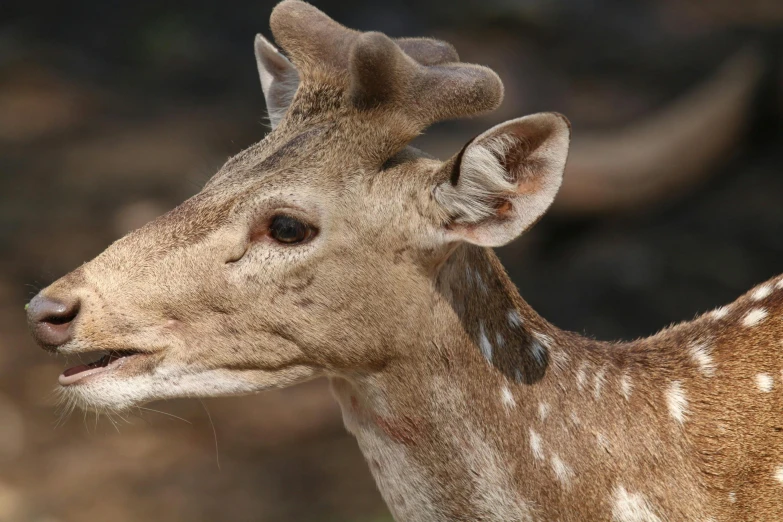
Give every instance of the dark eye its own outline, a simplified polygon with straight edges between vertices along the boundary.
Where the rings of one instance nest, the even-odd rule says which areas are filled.
[[[290,244],[302,243],[312,238],[315,234],[315,230],[307,224],[293,217],[284,215],[274,216],[269,225],[269,235],[275,240],[281,243]]]

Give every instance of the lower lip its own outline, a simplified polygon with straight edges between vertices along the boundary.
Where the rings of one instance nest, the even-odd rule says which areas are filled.
[[[117,359],[108,364],[107,366],[94,368],[70,375],[59,374],[58,381],[60,385],[67,386],[75,384],[89,377],[118,369],[129,361],[140,356],[142,354],[134,354]]]

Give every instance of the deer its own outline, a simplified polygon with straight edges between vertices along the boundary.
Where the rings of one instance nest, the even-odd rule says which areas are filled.
[[[95,362],[67,368],[58,378],[60,392],[69,404],[98,412],[123,411],[153,400],[248,394],[327,377],[347,429],[356,439],[386,504],[397,521],[607,521],[623,522],[783,520],[783,277],[765,282],[732,303],[643,339],[608,343],[559,329],[536,313],[520,296],[492,249],[511,242],[536,223],[553,203],[562,181],[572,128],[559,113],[539,113],[500,123],[469,141],[445,162],[412,147],[411,141],[434,122],[491,112],[504,95],[502,81],[487,67],[462,62],[451,44],[430,38],[399,38],[347,29],[307,2],[284,0],[271,13],[270,26],[278,48],[260,34],[255,41],[256,61],[272,127],[263,140],[228,160],[193,198],[109,246],[103,253],[43,289],[27,306],[31,334],[44,349],[64,355],[97,353]]]

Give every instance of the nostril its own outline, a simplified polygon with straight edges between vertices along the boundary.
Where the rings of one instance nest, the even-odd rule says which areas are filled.
[[[78,304],[69,307],[64,306],[63,309],[55,312],[49,312],[38,321],[40,322],[55,325],[64,325],[72,322],[78,314],[79,309]]]
[[[27,308],[28,318],[33,335],[39,343],[48,349],[59,347],[69,341],[71,337],[71,325],[79,314],[80,304],[76,299],[63,302],[54,300],[39,294],[29,304]]]
[[[62,325],[72,322],[78,314],[79,308],[79,302],[75,300],[67,302],[60,302],[43,296],[39,294],[31,302],[28,308],[28,316],[31,321],[37,323],[45,323],[57,325]]]

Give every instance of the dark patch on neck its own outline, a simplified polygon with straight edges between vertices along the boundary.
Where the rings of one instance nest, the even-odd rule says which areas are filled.
[[[545,376],[549,363],[549,348],[521,325],[517,333],[510,335],[504,346],[498,347],[493,354],[492,365],[509,379],[520,384],[533,384],[540,381]]]
[[[485,253],[480,247],[464,246],[463,254],[456,254],[449,262],[454,264],[448,269],[449,279],[442,282],[451,288],[451,304],[465,334],[473,345],[468,349],[475,350],[476,354],[511,381],[520,384],[532,385],[542,380],[550,364],[550,344],[554,341],[549,337],[550,328],[534,311],[521,300],[498,261],[492,261],[490,253]]]

